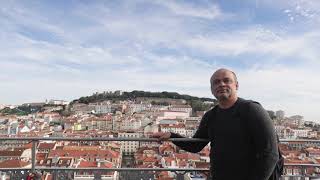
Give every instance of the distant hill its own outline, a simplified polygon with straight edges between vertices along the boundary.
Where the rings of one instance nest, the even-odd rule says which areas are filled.
[[[75,102],[87,104],[91,103],[100,102],[108,100],[116,101],[121,100],[128,100],[137,101],[142,99],[147,100],[145,99],[150,99],[151,104],[157,104],[166,105],[170,104],[171,100],[185,100],[187,104],[191,105],[194,111],[202,111],[210,109],[213,105],[217,104],[217,100],[210,98],[206,98],[202,97],[202,98],[197,97],[188,95],[182,95],[176,92],[165,92],[167,91],[160,92],[156,92],[140,91],[134,90],[136,91],[128,92],[123,92],[119,91],[111,92],[96,93],[90,96],[82,97],[78,99],[72,101],[70,105],[72,106]],[[211,102],[212,103],[207,103],[207,102]]]
[[[1,114],[6,115],[28,115],[28,114],[37,112],[41,110],[41,106],[27,106],[23,105],[12,109],[8,107],[1,110],[0,111]]]
[[[27,115],[33,113],[42,112],[48,108],[51,107],[55,107],[59,105],[51,105],[43,103],[26,103],[12,109],[8,107],[0,110],[0,114],[5,115],[16,115],[20,116]],[[63,110],[64,109],[55,112],[61,113]]]
[[[207,110],[217,103],[216,99],[208,98],[201,98],[193,96],[187,95],[182,95],[178,93],[174,92],[168,92],[164,91],[162,92],[158,92],[136,91],[128,92],[114,91],[116,92],[111,92],[95,93],[91,96],[81,97],[78,99],[73,100],[70,104],[72,106],[75,102],[88,104],[91,103],[100,102],[108,100],[112,100],[113,102],[121,100],[144,101],[148,101],[152,104],[157,105],[168,105],[174,101],[171,100],[185,100],[186,104],[190,104],[194,111],[200,111]],[[7,115],[26,115],[44,110],[46,106],[55,106],[53,105],[47,105],[43,103],[42,104],[38,103],[31,104],[24,104],[13,109],[7,108],[0,110],[0,114]],[[64,111],[62,110],[58,112],[60,113]],[[212,103],[206,103],[210,101]]]
[[[187,101],[197,100],[199,101],[206,102],[211,102],[215,103],[216,101],[215,99],[202,97],[202,98],[197,97],[188,95],[182,95],[178,93],[174,92],[165,92],[167,91],[159,92],[138,91],[134,90],[136,91],[128,92],[121,92],[123,93],[115,92],[111,93],[111,92],[96,93],[90,96],[82,97],[71,102],[72,104],[75,102],[83,103],[87,104],[97,102],[101,102],[107,100],[134,100],[141,97],[146,98],[160,98],[179,99],[183,99]]]

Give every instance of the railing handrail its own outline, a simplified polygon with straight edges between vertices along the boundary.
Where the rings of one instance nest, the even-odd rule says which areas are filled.
[[[12,141],[16,140],[27,141],[25,140],[34,141],[139,141],[154,142],[161,141],[157,138],[133,138],[119,137],[115,138],[105,137],[95,137],[89,138],[71,137],[73,138],[67,137],[0,137],[0,141],[8,140]],[[164,141],[179,141],[198,142],[208,142],[208,140],[199,138],[171,138],[167,140]]]
[[[82,170],[89,171],[179,171],[191,172],[194,171],[209,171],[209,169],[207,168],[90,168],[73,168],[49,167],[43,167],[39,168],[35,168],[35,170],[54,171],[84,171]],[[28,171],[33,170],[30,168],[0,168],[0,171],[8,171],[23,170]]]
[[[207,168],[98,168],[100,167],[95,168],[91,167],[89,168],[78,168],[58,167],[50,167],[36,166],[34,170],[31,168],[0,168],[0,171],[13,171],[17,170],[32,171],[36,170],[53,171],[79,171],[83,170],[88,171],[94,171],[98,170],[99,171],[184,171],[188,172],[197,171],[209,171],[209,169]],[[310,167],[320,167],[320,164],[305,164],[289,163],[291,164],[286,164],[283,166],[291,166]]]
[[[87,141],[136,141],[155,142],[160,141],[159,139],[155,138],[149,138],[147,137],[143,138],[123,137],[0,137],[0,141],[8,140],[10,141],[19,140],[24,141],[22,140],[37,141]],[[171,138],[167,140],[164,141],[179,141],[198,142],[206,142],[210,141],[208,139],[196,138]],[[320,144],[320,140],[308,139],[280,139],[281,144],[282,143],[287,142],[319,142]]]
[[[36,166],[35,161],[36,146],[39,141],[136,141],[155,142],[159,142],[160,140],[156,138],[150,138],[146,137],[142,138],[116,137],[89,137],[91,138],[85,137],[86,138],[78,137],[0,137],[0,141],[32,141],[32,159],[31,168],[0,168],[0,171],[29,171],[34,172],[38,170],[49,171],[104,171],[108,172],[113,171],[168,171],[181,172],[204,171],[209,171],[209,168],[70,168],[52,167],[48,167]],[[177,141],[200,142],[207,142],[210,141],[206,139],[194,138],[171,138],[164,141]],[[320,143],[320,140],[300,139],[280,139],[280,143],[291,142],[315,142]],[[311,167],[320,167],[320,164],[297,164],[292,163],[288,164],[285,164],[285,166],[290,166]],[[312,177],[314,176],[305,175],[301,177]],[[290,176],[295,176],[293,175],[287,175]]]

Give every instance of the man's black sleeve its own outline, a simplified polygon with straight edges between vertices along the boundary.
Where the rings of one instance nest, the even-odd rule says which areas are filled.
[[[256,160],[254,164],[252,164],[252,176],[249,180],[267,180],[272,173],[274,169],[278,159],[278,150],[277,139],[273,123],[268,114],[259,103],[249,103],[248,114],[248,121],[249,129],[252,139],[253,143],[253,147],[256,153]]]
[[[173,141],[174,144],[185,150],[189,152],[196,153],[202,150],[208,143],[208,141],[206,142],[196,142],[178,141]],[[208,111],[202,118],[200,122],[200,124],[196,132],[193,136],[193,138],[197,138],[208,139],[208,123],[209,117],[208,119],[209,113],[211,111]],[[172,132],[170,138],[182,138],[184,137],[180,135]]]

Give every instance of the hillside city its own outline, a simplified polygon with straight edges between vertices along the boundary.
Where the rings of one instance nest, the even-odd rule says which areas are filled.
[[[182,99],[151,97],[139,97],[132,99],[114,100],[114,99],[83,103],[79,100],[69,102],[62,100],[47,100],[43,103],[31,102],[17,106],[11,105],[0,105],[0,138],[19,137],[50,137],[85,138],[148,138],[152,134],[159,131],[178,133],[187,137],[192,137],[196,130],[202,117],[206,111],[216,105],[216,101],[202,101],[206,110],[196,110],[190,105],[190,101]],[[157,142],[139,141],[47,141],[41,140],[36,145],[36,169],[47,168],[179,168],[209,168],[209,160],[210,146],[206,146],[202,151],[196,154],[187,152],[175,146],[169,141]],[[320,164],[320,141],[313,141],[320,138],[320,125],[316,122],[304,120],[304,116],[298,115],[287,117],[284,111],[280,110],[275,111],[267,110],[275,126],[276,132],[281,140],[291,140],[280,142],[280,148],[286,164],[284,171],[285,179],[293,179],[292,175],[303,176],[307,180],[320,175],[320,168],[300,166],[298,164]],[[51,180],[58,176],[62,179],[73,179],[77,180],[92,179],[144,179],[171,180],[175,179],[196,180],[204,180],[208,175],[204,172],[188,172],[183,174],[167,171],[134,171],[130,172],[120,171],[108,171],[99,173],[93,171],[67,171],[56,174],[52,171],[40,171],[38,175],[45,180]],[[32,168],[32,142],[28,140],[0,140],[0,168]],[[27,177],[27,172],[16,173],[0,170],[0,179],[11,179]],[[108,92],[116,96],[122,96],[122,91]],[[25,112],[24,109],[29,109],[28,113],[19,113],[19,111]],[[311,140],[309,141],[293,141],[298,139]],[[237,146],[232,155],[237,155]]]

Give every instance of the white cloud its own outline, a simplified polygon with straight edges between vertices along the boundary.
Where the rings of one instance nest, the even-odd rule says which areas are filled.
[[[0,11],[2,18],[0,18],[0,23],[5,23],[4,29],[10,30],[13,31],[21,31],[25,28],[34,28],[38,30],[45,31],[51,33],[51,35],[55,35],[57,39],[58,38],[65,35],[64,30],[55,24],[49,21],[49,19],[40,14],[36,11],[32,11],[31,9],[26,8],[22,5],[19,3],[14,2],[16,1],[9,1],[11,2],[5,5],[4,4]]]
[[[261,7],[270,7],[276,9],[282,10],[284,14],[286,14],[291,22],[294,23],[309,23],[313,24],[315,23],[319,24],[320,20],[320,1],[316,0],[293,0],[289,1],[285,0],[280,0],[275,3],[275,2],[267,0],[260,0]]]
[[[185,3],[178,3],[175,1],[164,1],[158,0],[152,2],[165,7],[172,11],[175,14],[180,15],[193,17],[200,18],[211,19],[215,19],[222,16],[222,13],[220,9],[217,5],[212,3],[208,4],[204,7],[197,7],[193,5]]]
[[[249,28],[249,29],[234,31],[236,32],[218,32],[212,35],[191,38],[185,40],[187,46],[207,54],[222,56],[236,56],[246,54],[259,54],[276,59],[290,61],[290,57],[294,57],[306,61],[318,63],[319,52],[318,49],[319,47],[314,44],[314,42],[320,40],[320,33],[317,31],[308,32],[299,34],[288,34],[276,33],[270,30],[264,30],[258,27]]]
[[[227,24],[223,20],[228,14],[224,12],[214,3],[204,6],[174,1],[143,1],[136,1],[163,7],[156,10],[155,14],[149,10],[146,15],[136,13],[131,8],[136,2],[124,3],[126,7],[119,7],[115,9],[99,4],[78,5],[70,12],[79,22],[67,18],[71,15],[66,13],[66,18],[61,19],[61,23],[57,23],[48,16],[43,16],[43,12],[28,7],[13,5],[7,9],[3,6],[1,12],[9,18],[0,18],[0,24],[4,25],[0,32],[0,40],[5,43],[0,43],[0,63],[1,69],[0,78],[2,82],[0,86],[0,94],[6,94],[0,101],[7,102],[13,102],[42,101],[47,98],[61,98],[70,100],[99,91],[120,89],[125,90],[173,91],[200,96],[212,97],[209,88],[209,79],[213,71],[220,66],[234,69],[239,75],[241,96],[259,101],[268,109],[275,110],[282,109],[291,114],[300,114],[305,116],[307,120],[320,120],[317,114],[320,100],[318,93],[320,89],[317,77],[319,77],[319,46],[320,34],[314,25],[303,31],[295,31],[285,30],[278,26],[252,24],[230,29],[219,27]],[[306,11],[304,6],[289,6],[283,2],[283,6],[277,7],[284,13],[291,14],[294,19],[299,14],[315,21],[317,17],[316,8]],[[25,26],[54,36],[59,42],[38,39],[24,31]],[[234,59],[235,63],[227,63],[220,59]],[[298,65],[289,63],[293,60],[299,61]],[[250,63],[246,64],[246,59],[251,59]],[[310,18],[311,11],[315,16]]]
[[[319,121],[318,107],[320,106],[320,96],[318,92],[320,91],[320,84],[316,83],[320,74],[316,67],[307,69],[303,67],[295,68],[289,68],[285,66],[280,67],[273,67],[265,69],[252,69],[243,71],[239,70],[240,92],[240,96],[260,101],[264,105],[266,109],[275,110],[284,110],[289,115],[295,115],[297,114],[304,115],[306,120]]]
[[[63,63],[64,65],[69,63],[77,65],[89,65],[93,64],[98,65],[129,64],[136,63],[134,64],[140,63],[140,60],[124,56],[112,54],[109,49],[105,48],[97,47],[85,47],[74,45],[62,45],[50,43],[48,42],[38,41],[19,35],[14,36],[12,32],[9,36],[4,36],[2,40],[9,43],[0,45],[2,50],[0,53],[0,57],[4,59],[10,60],[10,59],[14,60],[18,59],[22,61],[29,61],[47,64],[52,63],[52,65]]]

